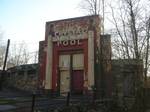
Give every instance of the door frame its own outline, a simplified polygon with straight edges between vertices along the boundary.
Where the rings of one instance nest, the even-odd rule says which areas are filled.
[[[70,71],[70,92],[72,94],[73,93],[73,77],[72,77],[72,72],[73,72],[73,56],[74,54],[79,54],[82,53],[84,55],[84,53],[83,50],[77,50],[77,51],[60,51],[58,56],[58,60],[60,55],[70,55],[70,67],[69,67],[69,71]],[[62,79],[60,77],[61,77],[61,74],[60,73],[61,73],[61,71],[58,64],[58,68],[57,68],[58,70],[57,70],[58,71],[58,80],[57,80],[57,83],[58,83],[58,91],[59,91],[59,94],[62,94],[60,93],[60,82],[61,82],[60,80]],[[84,69],[83,69],[83,73],[84,73]],[[84,80],[84,76],[83,76],[83,80]],[[83,74],[83,75],[85,75]],[[85,65],[84,65],[85,66]],[[83,67],[84,68],[84,67]]]

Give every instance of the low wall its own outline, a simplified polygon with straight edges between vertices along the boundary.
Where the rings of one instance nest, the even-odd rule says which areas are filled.
[[[29,64],[27,65],[23,65],[14,67],[7,70],[7,73],[6,84],[8,87],[18,89],[24,91],[33,92],[37,90],[38,82],[38,64]]]

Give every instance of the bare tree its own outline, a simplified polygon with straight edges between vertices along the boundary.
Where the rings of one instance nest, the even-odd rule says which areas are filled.
[[[116,0],[116,2],[114,7],[111,3],[110,6],[112,17],[111,23],[112,22],[114,26],[114,35],[112,39],[113,41],[113,50],[114,56],[118,57],[116,58],[129,59],[135,59],[136,63],[135,68],[135,73],[133,79],[134,84],[135,100],[135,108],[134,108],[136,112],[141,111],[143,111],[144,104],[143,102],[141,106],[141,102],[143,101],[143,93],[142,89],[143,85],[141,78],[143,78],[142,73],[140,70],[139,60],[143,60],[144,68],[144,81],[146,85],[147,79],[147,75],[149,68],[150,56],[149,54],[150,50],[149,41],[150,37],[149,33],[150,29],[150,17],[149,12],[150,12],[148,4],[149,1],[147,0]]]
[[[3,35],[4,33],[1,29],[0,31],[0,68],[2,68],[4,60],[5,53],[7,42],[3,41]]]
[[[0,49],[0,66],[2,69],[4,59],[6,46],[5,46],[1,44]]]
[[[106,3],[110,5],[110,10],[108,8],[107,11],[110,11],[110,12],[112,16],[112,19],[110,15],[106,18],[109,19],[111,21],[111,25],[113,22],[113,25],[110,29],[114,31],[112,35],[113,39],[112,37],[113,53],[113,57],[117,58],[130,59],[135,59],[140,60],[138,59],[143,59],[144,63],[145,73],[144,71],[145,76],[144,74],[145,81],[147,79],[147,75],[149,68],[149,63],[150,59],[149,52],[150,51],[149,40],[150,39],[149,34],[150,27],[149,26],[150,17],[149,12],[150,12],[149,7],[149,0],[113,0],[113,2],[108,2]],[[103,0],[82,0],[82,2],[80,4],[80,8],[85,10],[87,13],[92,15],[97,14],[102,14],[104,18],[105,10],[104,12],[104,7],[105,5]],[[103,21],[102,29],[104,29],[104,20]],[[114,5],[114,6],[112,5],[113,3]]]
[[[144,63],[145,70],[145,74],[144,76],[145,80],[146,80],[148,68],[149,68],[149,48],[150,50],[149,43],[149,38],[150,40],[149,32],[150,28],[149,23],[150,19],[149,18],[150,16],[148,12],[149,12],[146,6],[146,5],[148,1],[146,0],[145,1],[139,0],[119,0],[117,4],[118,6],[117,8],[111,5],[110,4],[113,21],[112,21],[115,27],[115,32],[116,30],[113,40],[113,50],[118,53],[115,53],[114,55],[116,54],[116,57],[122,58],[135,59],[140,60],[138,59],[143,59]],[[120,55],[120,56],[118,55],[119,53]]]
[[[38,61],[38,52],[40,51],[35,51],[33,57],[34,57],[34,61],[32,62],[37,63]]]
[[[80,4],[79,5],[80,8],[84,10],[85,10],[85,12],[91,15],[97,15],[101,12],[100,11],[101,0],[82,0]]]
[[[29,61],[31,57],[30,56],[29,49],[28,51],[27,44],[25,42],[21,42],[23,43],[15,44],[11,45],[10,48],[9,58],[8,61],[9,65],[7,65],[11,67],[12,66],[16,66],[24,64],[28,64]]]
[[[143,60],[144,66],[144,78],[146,83],[147,79],[147,74],[149,69],[150,61],[150,44],[149,46],[150,38],[150,9],[149,5],[147,5],[150,1],[148,0],[114,0],[109,4],[110,6],[110,11],[111,15],[108,16],[108,18],[111,22],[110,28],[113,32],[112,37],[112,43],[113,57],[117,58],[126,59],[134,59],[136,60],[136,64],[135,68],[136,72],[134,76],[135,93],[136,93],[135,97],[137,105],[136,107],[140,110],[141,96],[142,91],[141,93],[142,88],[141,79],[138,77],[142,78],[138,75],[143,75],[139,72],[140,68],[139,64],[139,60]],[[87,1],[88,5],[85,5],[87,10],[91,14],[97,14],[96,10],[92,10],[90,9],[95,9],[94,5],[88,2]],[[92,3],[97,3],[94,1],[92,1]],[[112,19],[111,17],[112,14]]]
[[[149,41],[150,37],[149,33],[150,29],[150,16],[148,12],[150,11],[148,6],[147,5],[149,1],[147,0],[117,0],[117,3],[116,3],[118,7],[115,6],[115,7],[110,4],[113,21],[111,22],[114,24],[115,28],[115,32],[113,40],[113,45],[114,55],[117,57],[125,59],[135,59],[136,61],[136,67],[135,69],[137,70],[135,75],[134,75],[135,95],[136,102],[135,105],[136,105],[135,108],[138,112],[139,111],[144,108],[140,106],[145,106],[140,104],[143,100],[142,91],[142,87],[141,78],[143,74],[140,73],[140,68],[138,65],[139,60],[143,60],[144,68],[144,81],[146,85],[147,79],[147,75],[149,68],[150,56],[149,54],[150,50]]]
[[[104,33],[104,25],[105,11],[105,7],[104,0],[81,0],[80,5],[79,3],[79,8],[83,10],[89,15],[100,15],[102,18],[102,22],[101,20],[102,24],[101,27],[103,35]]]
[[[30,52],[30,62],[28,63],[38,63],[38,51],[34,51]]]

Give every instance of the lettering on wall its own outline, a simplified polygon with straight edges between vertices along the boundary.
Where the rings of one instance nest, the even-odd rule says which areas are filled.
[[[81,45],[81,43],[82,45],[81,40],[65,40],[63,41],[57,41],[57,45],[60,46],[61,45],[65,46],[72,45]]]
[[[53,42],[57,42],[57,46],[64,45],[62,46],[66,46],[71,45],[71,46],[76,45],[80,45],[82,44],[81,40],[83,39],[87,39],[88,37],[88,21],[77,22],[70,20],[72,21],[61,21],[57,23],[58,22],[54,23],[47,24],[49,25],[47,26],[49,30],[49,36],[50,34]]]
[[[88,30],[88,26],[87,23],[84,23],[84,26],[82,23],[66,22],[61,22],[59,23],[54,23],[48,24],[47,28],[48,30],[48,34],[51,35],[52,39],[53,37],[53,41],[57,41],[56,40],[55,38],[59,38],[59,40],[61,39],[62,41],[65,37],[65,41],[66,39],[77,38],[81,38],[81,34],[83,37],[86,33],[87,35]]]

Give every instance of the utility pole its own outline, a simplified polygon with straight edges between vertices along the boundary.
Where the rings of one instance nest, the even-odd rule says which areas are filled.
[[[5,71],[7,60],[9,50],[10,40],[9,38],[7,42],[7,47],[5,57],[3,69],[3,71]]]
[[[7,44],[7,49],[6,50],[4,63],[2,73],[0,75],[0,92],[2,89],[2,87],[4,79],[5,71],[7,60],[9,50],[10,40],[11,39],[8,39]]]

